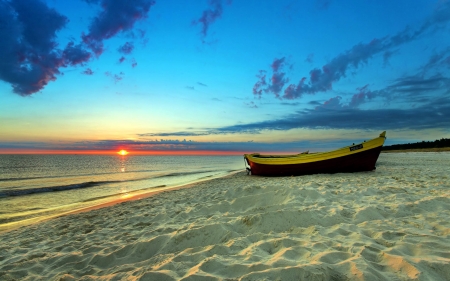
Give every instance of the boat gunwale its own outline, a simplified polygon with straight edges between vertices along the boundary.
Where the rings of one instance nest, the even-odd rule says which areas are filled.
[[[258,164],[263,165],[285,165],[307,163],[322,161],[333,159],[349,155],[360,153],[369,150],[374,149],[383,145],[386,138],[385,136],[386,132],[384,131],[379,137],[366,141],[360,143],[354,144],[330,151],[314,153],[303,153],[292,155],[262,155],[258,153],[248,154],[244,154],[244,158],[248,161]],[[351,151],[349,151],[350,148],[359,146],[360,145],[364,146],[362,148]]]

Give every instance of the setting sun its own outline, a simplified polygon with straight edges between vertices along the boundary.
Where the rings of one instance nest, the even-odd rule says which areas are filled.
[[[121,150],[118,152],[116,152],[120,155],[125,155],[129,154],[129,152],[125,150]]]

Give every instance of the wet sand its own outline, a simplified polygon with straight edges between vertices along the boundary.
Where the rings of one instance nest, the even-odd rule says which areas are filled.
[[[349,174],[328,174],[275,178],[248,176],[244,172],[192,185],[186,188],[158,193],[139,200],[123,202],[112,206],[64,216],[0,234],[0,280],[450,280],[450,178],[448,172],[450,153],[431,153],[397,153],[381,154],[375,171]]]

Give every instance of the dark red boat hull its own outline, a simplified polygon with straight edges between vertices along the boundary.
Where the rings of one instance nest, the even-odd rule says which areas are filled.
[[[248,164],[250,165],[252,175],[275,176],[280,176],[303,175],[322,173],[342,173],[366,171],[371,171],[375,169],[375,165],[381,151],[381,146],[358,153],[353,154],[331,159],[309,163],[282,165],[270,165],[254,163],[246,159]]]

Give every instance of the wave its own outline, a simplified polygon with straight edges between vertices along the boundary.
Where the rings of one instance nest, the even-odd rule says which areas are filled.
[[[106,175],[110,175],[117,174],[117,172],[107,172],[105,173],[101,173],[79,174],[56,175],[41,176],[27,177],[0,178],[0,182],[29,180],[39,179],[43,179],[66,178],[74,177],[91,176]],[[204,171],[184,172],[179,173],[179,172],[164,174],[156,176],[157,177],[161,177],[180,176],[199,173],[215,172],[217,170],[208,170]],[[148,169],[143,169],[139,170],[131,170],[124,173],[138,173],[153,172],[157,172],[156,170]]]
[[[108,184],[122,181],[100,181],[96,182],[91,180],[90,182],[86,182],[74,184],[65,185],[61,186],[43,187],[36,188],[22,189],[18,190],[16,189],[12,189],[0,191],[0,197],[6,197],[17,196],[28,195],[32,194],[50,192],[59,191],[63,191],[75,189],[79,189],[97,186],[104,184]]]
[[[0,198],[5,197],[21,196],[42,193],[52,192],[65,191],[77,189],[81,189],[99,186],[101,185],[119,183],[139,181],[148,180],[150,179],[176,177],[198,174],[217,172],[213,170],[209,170],[207,171],[179,172],[167,173],[145,177],[126,180],[98,181],[92,181],[59,186],[41,187],[21,189],[13,188],[8,189],[0,191]]]
[[[50,176],[51,177],[31,177],[15,178],[0,178],[0,182],[3,181],[11,181],[28,180],[33,179],[50,178],[55,178]]]
[[[49,178],[47,179],[60,178],[80,177],[87,176],[110,175],[114,174],[118,174],[118,172],[101,172],[103,173],[75,174],[55,175],[40,176],[28,177],[22,177],[4,178],[0,178],[0,182],[3,181],[18,181],[27,180],[40,179],[44,179]],[[131,170],[124,173],[140,173],[149,172],[153,172],[156,170],[152,170],[146,169],[148,170]],[[123,173],[125,172],[120,172]]]

